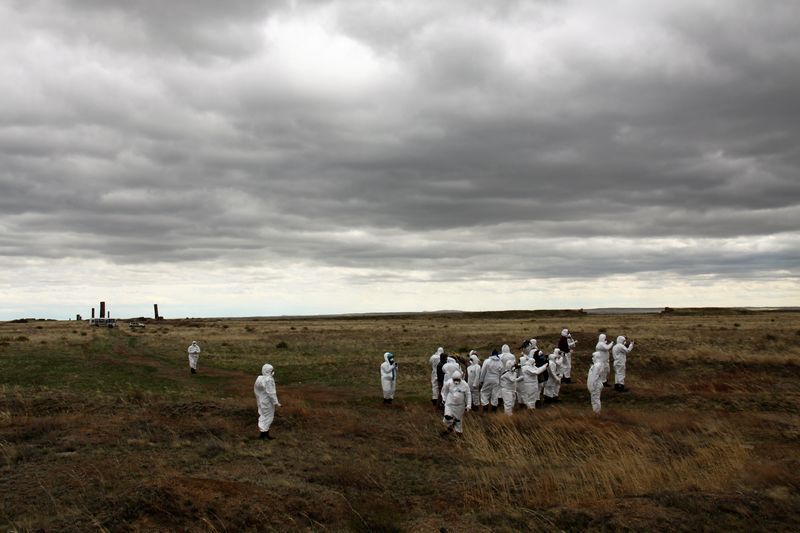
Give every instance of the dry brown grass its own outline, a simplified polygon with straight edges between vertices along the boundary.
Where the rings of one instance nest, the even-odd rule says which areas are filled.
[[[0,456],[2,520],[10,530],[190,530],[203,531],[288,530],[435,531],[623,529],[646,530],[796,530],[800,524],[800,342],[800,314],[762,313],[746,315],[636,316],[416,316],[346,320],[191,320],[150,322],[144,331],[108,331],[71,322],[0,323]],[[562,387],[563,405],[513,416],[468,414],[463,439],[440,437],[441,415],[430,408],[428,355],[440,344],[455,352],[477,347],[484,356],[493,347],[535,336],[550,348],[565,324],[579,341],[573,369],[576,384]],[[638,345],[629,359],[628,382],[634,392],[624,395],[604,390],[602,417],[591,416],[584,380],[598,330],[635,337]],[[275,443],[258,441],[252,382],[266,360],[276,366],[281,407],[274,425]],[[396,354],[400,365],[397,403],[388,409],[381,404],[377,369],[387,348]],[[188,375],[185,348],[194,339],[203,346],[199,376]]]

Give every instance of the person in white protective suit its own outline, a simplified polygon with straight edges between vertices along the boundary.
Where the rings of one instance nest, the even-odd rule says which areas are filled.
[[[501,348],[500,358],[504,366],[504,369],[508,361],[511,361],[514,365],[517,361],[515,354],[511,353],[509,345],[503,344]]]
[[[191,345],[188,348],[188,355],[190,371],[194,375],[197,371],[197,364],[199,359],[199,355],[201,351],[201,349],[197,343],[197,341],[192,341]]]
[[[380,372],[381,384],[383,392],[383,404],[391,404],[393,400],[395,392],[397,380],[397,365],[394,360],[394,355],[390,352],[386,352],[384,355],[384,361],[380,367]]]
[[[472,401],[470,388],[462,379],[462,373],[458,370],[453,373],[452,378],[445,383],[442,389],[445,409],[443,421],[446,427],[446,432],[452,432],[454,429],[457,434],[461,434],[463,430],[462,423],[465,411],[471,410]]]
[[[558,346],[564,358],[564,365],[565,369],[563,378],[562,379],[562,383],[571,384],[571,355],[574,348],[577,343],[572,337],[568,329],[564,328],[561,332],[561,335]]]
[[[432,368],[431,378],[432,392],[432,397],[431,402],[433,406],[438,406],[440,395],[440,393],[437,376],[437,367],[440,360],[440,355],[445,352],[443,347],[439,347],[431,356],[429,361]]]
[[[537,400],[539,399],[539,376],[548,369],[547,363],[537,367],[536,360],[532,357],[528,357],[521,369],[522,378],[522,382],[518,384],[518,393],[522,398],[524,405],[529,409],[535,409]]]
[[[482,412],[487,413],[490,403],[493,412],[497,412],[498,399],[500,391],[500,375],[503,370],[503,365],[496,350],[493,350],[492,355],[485,360],[482,366],[480,376],[480,391]]]
[[[516,390],[517,382],[521,381],[523,378],[518,376],[516,370],[516,366],[514,361],[509,360],[505,363],[505,367],[500,379],[500,387],[503,400],[504,411],[506,415],[511,416],[513,413],[513,409],[515,401]]]
[[[275,408],[281,406],[277,396],[274,375],[274,367],[268,363],[262,366],[262,375],[257,378],[254,385],[254,391],[257,403],[259,416],[258,425],[260,432],[260,438],[266,440],[270,440],[274,439],[269,432],[274,416]]]
[[[604,366],[602,353],[595,351],[592,355],[592,364],[588,371],[587,384],[587,388],[590,394],[590,399],[592,408],[595,414],[599,414],[601,409],[601,395],[603,388],[602,374]]]
[[[548,356],[548,379],[544,387],[544,403],[560,403],[558,397],[560,389],[560,383],[563,376],[564,367],[563,356],[557,347],[553,353]]]
[[[628,392],[628,389],[624,386],[626,370],[626,361],[628,353],[634,348],[634,341],[626,342],[625,336],[618,336],[615,344],[612,350],[613,363],[615,374],[615,382],[614,389],[620,392]]]
[[[598,338],[598,342],[596,346],[596,351],[600,353],[604,364],[601,375],[604,387],[608,387],[608,376],[610,371],[609,360],[609,351],[612,347],[614,343],[612,342],[606,343],[606,334],[600,334]]]
[[[524,387],[524,379],[521,379],[519,383],[517,383],[515,397],[517,406],[520,408],[527,408],[527,404],[525,402],[526,397]],[[522,369],[528,361],[527,355],[520,355],[519,362],[516,366],[516,370],[517,376],[523,378]]]
[[[480,378],[481,368],[480,361],[475,350],[471,350],[469,355],[470,363],[469,367],[467,369],[467,383],[470,388],[472,402],[472,406],[476,408],[480,405]]]
[[[448,382],[452,377],[455,371],[461,371],[460,366],[454,357],[447,355],[447,362],[442,366],[442,370],[444,374],[443,383]],[[444,400],[444,396],[442,394],[442,400]]]

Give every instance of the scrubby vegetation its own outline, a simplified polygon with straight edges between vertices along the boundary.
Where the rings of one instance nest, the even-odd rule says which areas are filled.
[[[697,312],[653,315],[561,315],[526,312],[312,319],[189,320],[152,322],[143,330],[91,328],[75,322],[0,323],[0,466],[3,527],[12,530],[166,530],[231,531],[256,530],[466,531],[567,530],[797,530],[800,526],[800,349],[797,344],[800,314]],[[452,350],[478,349],[482,358],[494,347],[532,337],[550,349],[565,325],[579,342],[571,385],[563,385],[561,405],[513,416],[467,414],[463,439],[441,437],[440,415],[429,404],[429,355],[440,345]],[[629,395],[604,390],[602,417],[592,416],[584,380],[598,330],[636,339],[628,368]],[[274,364],[281,403],[273,429],[278,441],[259,442],[252,385],[264,361]],[[385,350],[394,352],[400,367],[397,399],[391,407],[382,405],[377,369]],[[193,339],[202,346],[199,375],[189,375],[186,348]]]

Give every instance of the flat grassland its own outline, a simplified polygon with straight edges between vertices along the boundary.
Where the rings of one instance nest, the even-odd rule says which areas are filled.
[[[2,511],[0,522],[6,530],[215,531],[271,530],[456,531],[577,530],[798,530],[800,525],[800,312],[733,312],[718,310],[649,315],[576,315],[532,312],[290,319],[198,319],[150,321],[145,329],[101,329],[73,321],[0,322],[0,455]],[[505,342],[516,349],[524,338],[536,337],[543,348],[551,350],[566,325],[579,342],[573,364],[573,385],[562,385],[562,404],[533,411],[516,411],[514,416],[467,414],[463,438],[441,436],[441,415],[430,406],[430,354],[439,346],[460,354],[476,348],[482,358]],[[636,346],[628,361],[628,395],[604,389],[602,416],[592,415],[585,379],[598,331],[635,338]],[[253,383],[265,361],[274,365],[280,402],[272,431],[277,441],[259,441]],[[384,351],[393,351],[400,366],[395,404],[383,406],[378,370]],[[186,348],[193,339],[202,346],[198,375],[189,375]]]

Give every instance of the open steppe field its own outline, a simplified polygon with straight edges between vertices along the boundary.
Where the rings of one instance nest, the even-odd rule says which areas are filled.
[[[150,321],[144,329],[101,329],[73,321],[0,322],[0,456],[3,530],[22,531],[300,531],[483,531],[552,530],[798,531],[800,520],[800,313],[696,311],[656,315],[587,315],[548,313],[496,313],[300,319],[198,319]],[[430,355],[439,345],[462,356],[476,348],[481,358],[507,342],[514,352],[524,338],[537,337],[542,348],[552,350],[562,327],[568,327],[579,342],[573,361],[573,384],[561,386],[561,404],[513,415],[467,413],[464,437],[442,436],[441,414],[430,405]],[[604,389],[602,416],[592,415],[585,378],[599,330],[635,339],[636,345],[628,359],[627,394]],[[259,441],[253,383],[265,361],[275,365],[278,395],[282,403],[272,428],[275,441]],[[385,351],[393,351],[399,365],[397,396],[391,407],[382,403],[378,369]],[[198,375],[189,374],[186,348],[193,339],[202,346]]]

